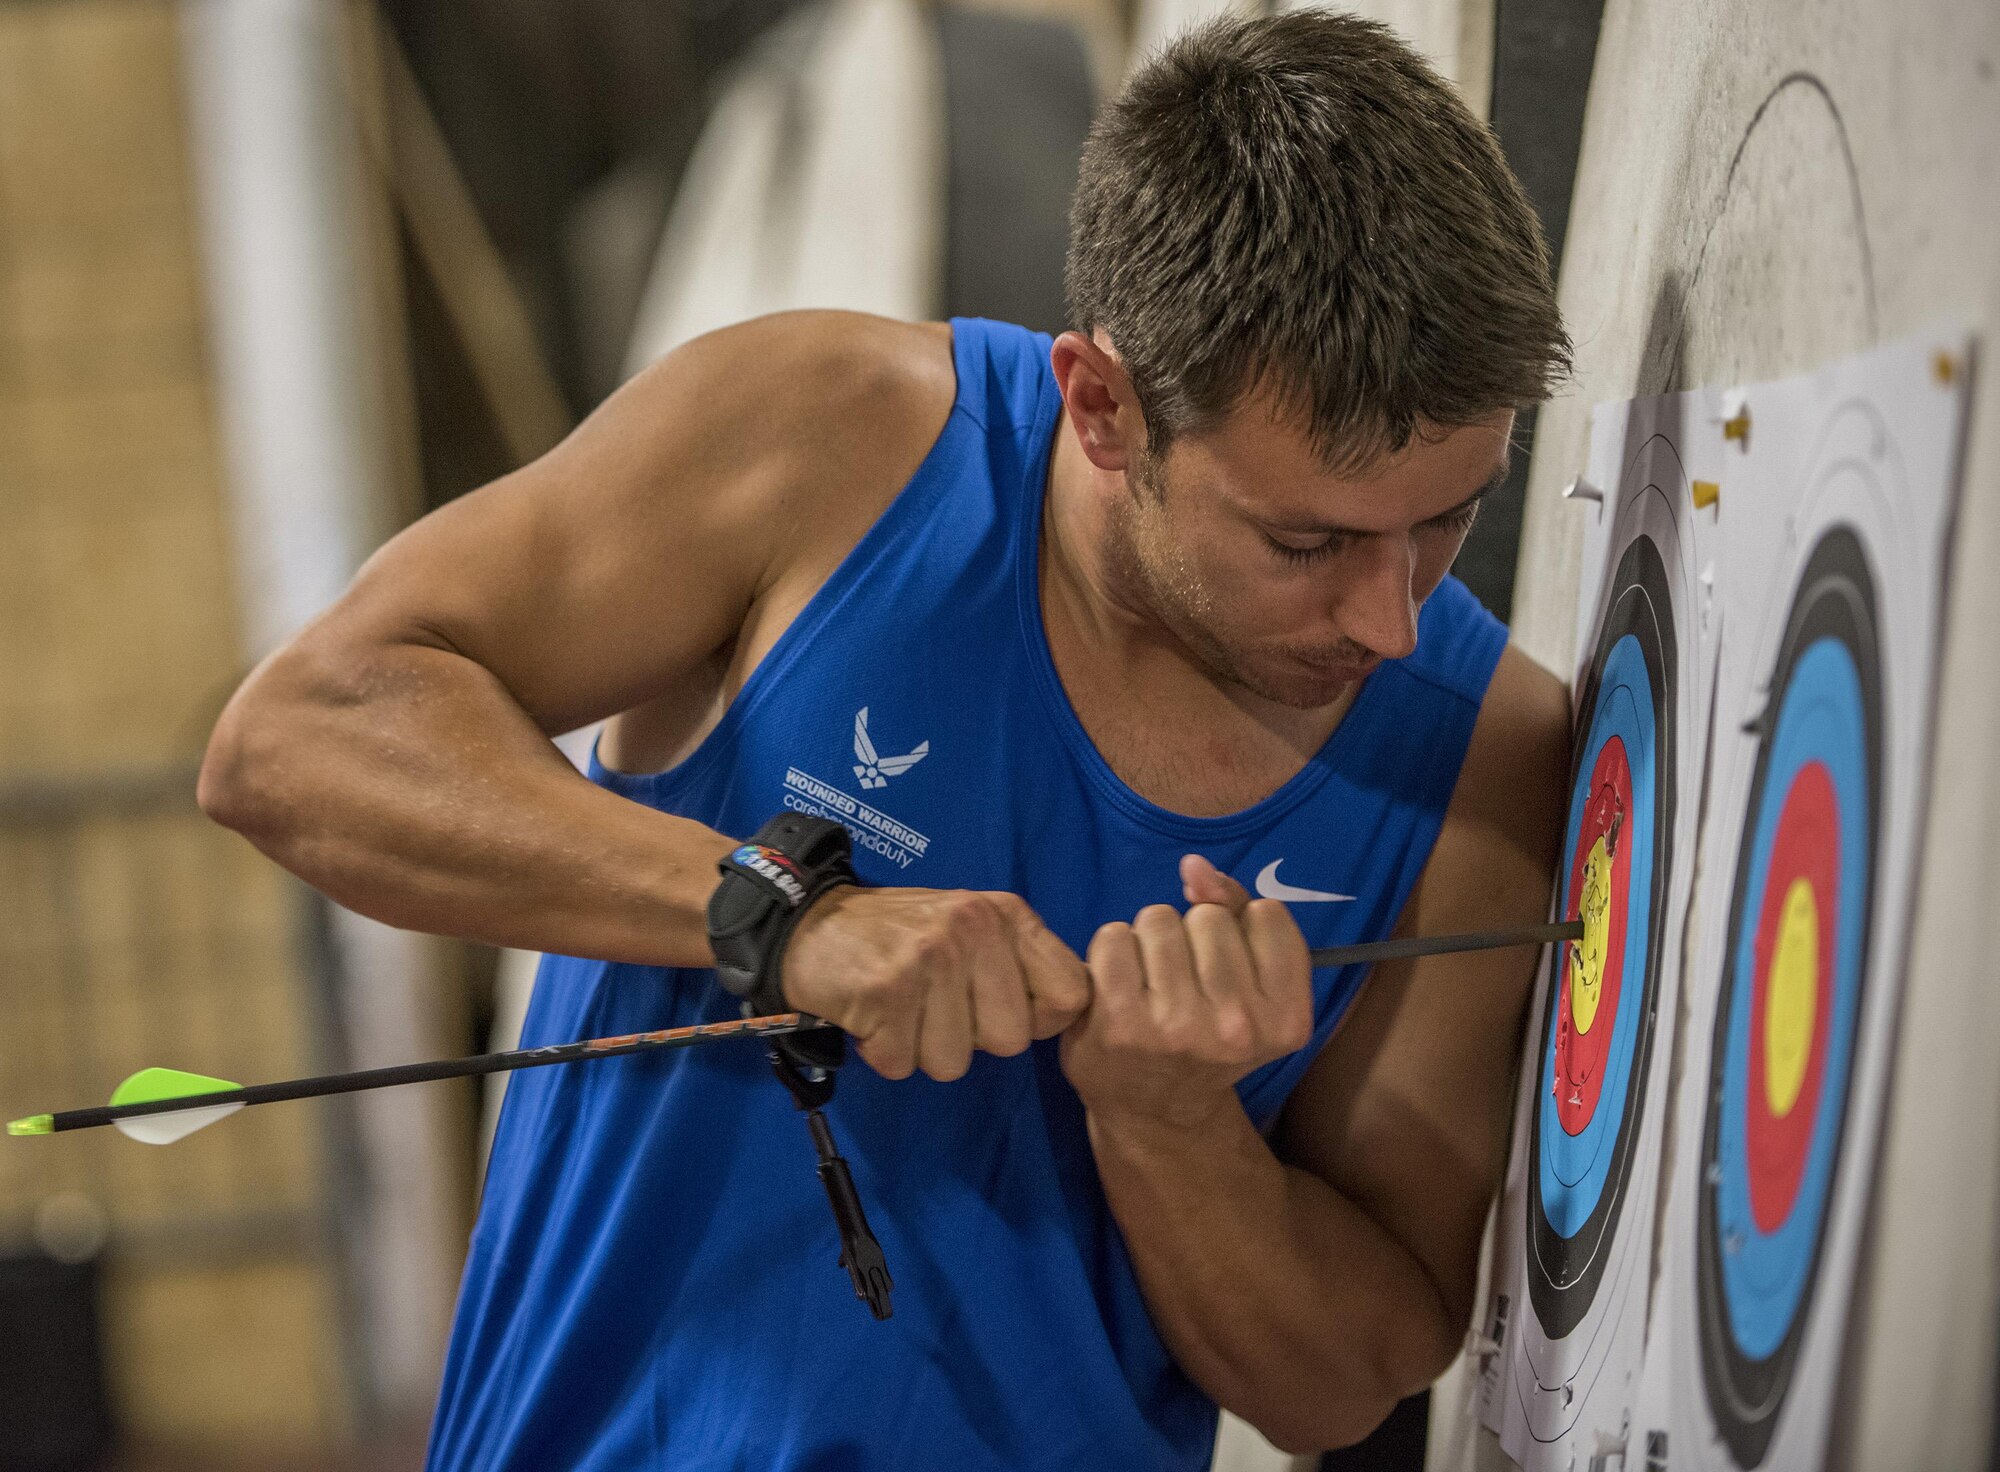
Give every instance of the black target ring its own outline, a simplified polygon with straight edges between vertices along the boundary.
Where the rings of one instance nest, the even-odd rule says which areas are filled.
[[[1846,655],[1857,679],[1865,836],[1870,848],[1860,886],[1853,994],[1843,1000],[1857,1017],[1865,988],[1875,885],[1872,837],[1879,833],[1882,760],[1882,670],[1874,582],[1858,535],[1841,525],[1825,533],[1805,563],[1773,666],[1769,700],[1758,724],[1758,748],[1734,879],[1712,1047],[1700,1162],[1696,1241],[1697,1319],[1704,1387],[1719,1432],[1739,1467],[1757,1467],[1769,1452],[1809,1319],[1828,1230],[1827,1206],[1839,1188],[1851,1080],[1851,1051],[1837,1087],[1828,1090],[1831,1163],[1816,1206],[1820,1213],[1803,1266],[1804,1284],[1782,1304],[1782,1331],[1766,1354],[1746,1350],[1742,1328],[1731,1326],[1731,1287],[1725,1259],[1730,1173],[1724,1158],[1725,1100],[1731,1089],[1729,1037],[1739,995],[1747,983],[1737,941],[1751,917],[1753,874],[1760,868],[1752,824],[1767,802],[1777,727],[1806,653],[1833,641]]]
[[[1549,1339],[1566,1337],[1583,1321],[1598,1292],[1627,1190],[1644,1104],[1645,1086],[1657,1020],[1657,980],[1670,884],[1675,798],[1678,639],[1666,567],[1656,543],[1644,534],[1634,537],[1615,569],[1610,600],[1588,670],[1580,711],[1580,727],[1588,731],[1601,698],[1605,667],[1613,649],[1628,636],[1636,641],[1643,657],[1655,720],[1655,805],[1650,821],[1653,847],[1642,994],[1622,1004],[1640,1008],[1630,1087],[1626,1091],[1605,1186],[1579,1229],[1565,1237],[1553,1227],[1541,1184],[1540,1145],[1549,1100],[1538,1086],[1529,1135],[1536,1154],[1527,1171],[1528,1293],[1538,1321]],[[1538,1026],[1537,1068],[1546,1060],[1561,989],[1559,968],[1544,996]],[[1571,793],[1589,778],[1589,753],[1580,741],[1572,775]]]

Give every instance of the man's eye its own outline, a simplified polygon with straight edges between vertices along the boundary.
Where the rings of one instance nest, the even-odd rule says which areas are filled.
[[[1318,542],[1302,546],[1282,541],[1266,533],[1265,538],[1268,546],[1283,559],[1297,565],[1306,565],[1320,560],[1336,551],[1341,539],[1338,534],[1330,534]]]
[[[1480,501],[1472,501],[1438,518],[1423,524],[1428,528],[1453,534],[1467,532],[1477,519]]]

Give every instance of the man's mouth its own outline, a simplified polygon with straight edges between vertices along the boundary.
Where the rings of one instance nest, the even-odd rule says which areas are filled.
[[[1368,656],[1358,660],[1347,657],[1332,657],[1310,654],[1292,655],[1296,662],[1311,670],[1315,674],[1328,679],[1352,682],[1362,680],[1380,664],[1378,656]]]

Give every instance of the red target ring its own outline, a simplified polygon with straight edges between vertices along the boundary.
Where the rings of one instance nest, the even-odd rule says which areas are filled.
[[[1555,1106],[1559,1125],[1568,1135],[1579,1135],[1592,1120],[1604,1081],[1604,1066],[1615,1030],[1623,970],[1631,849],[1632,777],[1624,743],[1614,735],[1600,748],[1591,774],[1589,793],[1572,856],[1565,919],[1583,917],[1593,854],[1602,839],[1609,868],[1601,899],[1607,910],[1601,930],[1602,954],[1580,970],[1576,944],[1563,947],[1553,1065]]]
[[[1750,1003],[1746,1143],[1748,1191],[1753,1218],[1762,1232],[1774,1232],[1789,1216],[1804,1174],[1822,1087],[1833,1004],[1833,965],[1838,922],[1840,839],[1837,797],[1827,765],[1814,760],[1800,767],[1784,800],[1775,829],[1754,942],[1753,990]]]

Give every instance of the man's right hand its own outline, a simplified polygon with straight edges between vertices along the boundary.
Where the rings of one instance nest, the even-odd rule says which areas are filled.
[[[942,1082],[966,1073],[974,1049],[1008,1057],[1024,1051],[1031,1040],[1058,1035],[1085,1010],[1091,993],[1088,974],[1081,959],[1046,927],[1024,900],[1008,892],[843,887],[818,900],[800,921],[785,950],[781,980],[788,1005],[834,1022],[853,1037],[861,1057],[886,1078],[901,1079],[919,1070]]]

